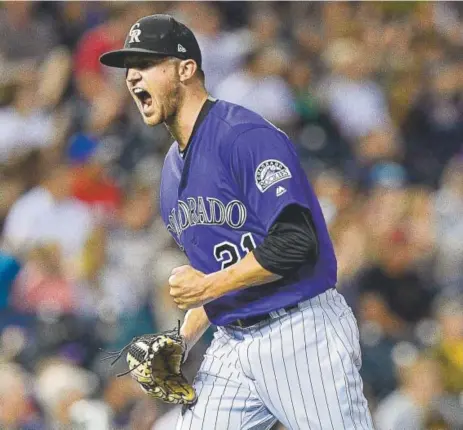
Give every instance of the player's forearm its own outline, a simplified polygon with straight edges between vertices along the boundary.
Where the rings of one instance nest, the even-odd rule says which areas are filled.
[[[216,296],[219,297],[227,293],[238,290],[240,289],[272,282],[281,278],[280,276],[270,272],[260,265],[255,258],[252,251],[237,263],[223,270],[207,275],[207,277],[216,291]]]
[[[209,275],[212,288],[215,292],[214,299],[229,292],[274,281],[282,277],[297,272],[302,265],[315,266],[318,258],[318,239],[310,210],[297,204],[293,204],[284,208],[270,228],[269,232],[262,243],[253,251],[240,261],[226,269]]]
[[[197,308],[189,310],[186,314],[181,328],[180,333],[184,338],[187,345],[187,349],[190,350],[202,336],[207,329],[210,325],[210,322],[205,312],[203,306]]]

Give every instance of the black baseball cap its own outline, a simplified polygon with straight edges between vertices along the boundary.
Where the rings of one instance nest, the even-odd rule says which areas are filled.
[[[100,57],[100,62],[105,65],[118,68],[125,68],[125,59],[136,54],[140,54],[144,56],[171,56],[183,59],[192,59],[196,62],[198,67],[201,68],[202,58],[200,49],[197,41],[193,33],[190,29],[167,14],[156,14],[141,18],[132,26],[126,38],[123,49],[107,52]]]

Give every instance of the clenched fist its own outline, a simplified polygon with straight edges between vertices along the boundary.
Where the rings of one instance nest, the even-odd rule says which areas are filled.
[[[212,288],[210,280],[206,276],[205,274],[187,265],[172,269],[170,279],[169,277],[170,294],[180,309],[186,310],[199,307],[213,300]]]

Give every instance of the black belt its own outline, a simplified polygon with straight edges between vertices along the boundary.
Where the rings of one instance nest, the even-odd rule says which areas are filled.
[[[253,316],[241,319],[238,319],[228,325],[236,327],[246,328],[272,318],[272,315],[269,313],[257,316]],[[285,313],[289,313],[292,310],[296,309],[298,307],[298,303],[284,308],[280,308],[279,310],[274,312],[277,314],[282,311],[285,311]]]

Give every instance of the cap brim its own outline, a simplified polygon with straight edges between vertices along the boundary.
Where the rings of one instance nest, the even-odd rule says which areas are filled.
[[[103,64],[110,67],[122,68],[126,68],[125,61],[128,57],[140,55],[145,56],[166,56],[166,53],[158,52],[141,48],[127,48],[108,52],[100,56],[99,61]]]

